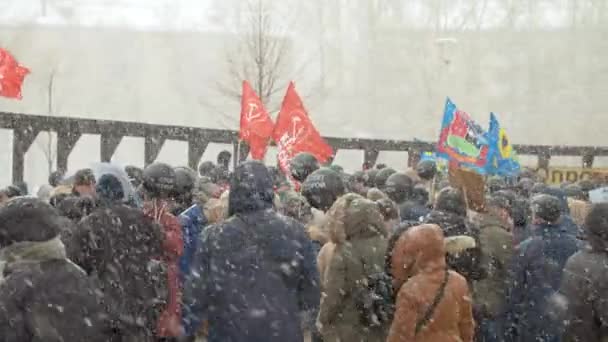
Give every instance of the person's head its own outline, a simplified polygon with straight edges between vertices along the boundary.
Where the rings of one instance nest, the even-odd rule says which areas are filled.
[[[387,195],[383,192],[380,190],[376,188],[371,188],[367,190],[366,198],[373,201],[377,201],[381,199],[389,199]]]
[[[387,168],[387,165],[382,163],[380,163],[376,165],[376,169],[379,170],[381,170]]]
[[[518,181],[518,182],[516,186],[516,190],[518,191],[519,195],[528,198],[530,197],[530,193],[535,184],[535,183],[532,179],[528,178],[523,178]]]
[[[385,226],[387,232],[392,232],[395,227],[399,224],[400,220],[399,210],[395,203],[389,199],[383,198],[375,202],[379,210],[383,217]]]
[[[48,178],[48,184],[53,187],[55,187],[59,186],[63,179],[64,175],[63,171],[57,170],[52,172],[51,173]]]
[[[123,201],[125,196],[124,191],[122,184],[119,179],[115,176],[110,174],[103,174],[99,179],[96,185],[96,192],[98,200],[102,203],[107,204],[111,204]]]
[[[303,182],[314,172],[320,168],[318,160],[310,153],[303,152],[299,153],[291,159],[290,164],[290,171],[292,176],[295,180],[299,182]]]
[[[576,184],[569,184],[562,189],[565,193],[567,197],[578,200],[586,200],[586,198],[585,194],[580,186]]]
[[[306,199],[300,194],[294,191],[286,191],[283,195],[281,210],[280,210],[283,215],[290,217],[298,221],[304,225],[307,225],[312,219],[312,211],[310,205]]]
[[[145,198],[148,200],[155,199],[170,199],[175,192],[176,184],[176,177],[174,169],[169,165],[161,162],[157,162],[147,166],[144,170],[142,187],[144,191]]]
[[[379,170],[378,170],[374,168],[364,171],[364,183],[367,188],[375,188],[376,177],[379,171]]]
[[[351,177],[351,190],[354,192],[363,196],[367,195],[368,188],[365,184],[365,172],[361,171],[356,171]]]
[[[225,150],[219,153],[217,158],[217,162],[218,166],[227,169],[229,169],[230,163],[232,157],[231,153]]]
[[[425,181],[429,181],[433,179],[437,173],[437,167],[435,162],[431,160],[424,160],[420,162],[419,162],[417,166],[416,167],[416,171],[418,175],[421,179]]]
[[[88,169],[84,169],[78,170],[75,174],[73,178],[73,189],[74,193],[80,196],[95,196],[96,179],[92,170],[87,168]]]
[[[531,198],[539,194],[545,193],[549,187],[544,183],[540,183],[539,181],[539,183],[535,183],[530,189],[529,194]]]
[[[140,168],[135,166],[125,166],[125,171],[133,188],[137,188],[138,187],[142,184],[143,180],[143,169]]]
[[[322,168],[311,173],[302,184],[301,191],[302,195],[306,198],[312,207],[325,212],[332,206],[337,199],[345,193],[345,188],[342,179],[339,174],[328,168]]]
[[[36,198],[30,197],[19,197],[10,200],[0,207],[0,248],[6,248],[16,243],[29,242],[45,242],[58,237],[62,229],[62,226],[60,218],[56,211],[47,203]]]
[[[541,194],[533,196],[531,203],[532,218],[534,224],[556,224],[561,217],[562,213],[562,205],[561,201],[557,197],[545,194]]]
[[[383,168],[376,174],[375,181],[375,187],[379,189],[384,191],[385,186],[388,179],[388,178],[396,172],[394,169],[390,168]]]
[[[386,180],[384,191],[390,199],[394,201],[395,203],[400,204],[408,200],[412,197],[413,186],[413,182],[410,177],[403,173],[394,173]]]
[[[583,198],[586,200],[590,199],[589,198],[589,192],[593,191],[595,188],[595,184],[590,180],[582,180],[578,182],[578,185],[583,193]]]
[[[492,194],[498,191],[504,190],[507,188],[506,183],[504,179],[499,177],[493,177],[487,180],[487,188],[489,193]]]
[[[425,187],[420,185],[414,187],[412,194],[412,200],[416,202],[417,204],[426,206],[429,202],[429,193]]]
[[[201,177],[206,177],[212,179],[214,175],[214,172],[216,167],[214,163],[210,161],[205,161],[200,164],[198,169],[200,178]]]
[[[433,224],[426,224],[412,227],[403,232],[396,241],[392,251],[391,273],[397,283],[402,283],[414,276],[422,272],[435,272],[445,270],[446,266],[445,257],[446,253],[443,230],[438,226]]]
[[[435,210],[449,213],[454,214],[460,216],[466,216],[467,212],[466,204],[463,193],[458,189],[451,187],[446,187],[439,192],[435,201],[434,206]]]
[[[229,201],[228,205],[229,217],[238,214],[244,214],[273,208],[274,202],[273,180],[266,166],[260,162],[256,161],[248,161],[237,166],[231,180],[230,184]]]
[[[333,164],[328,167],[331,169],[339,174],[345,173],[344,172],[344,168],[342,166],[335,164]]]
[[[388,232],[386,231],[382,214],[380,212],[376,203],[356,194],[350,193],[338,198],[327,213],[327,220],[326,224],[328,228],[331,241],[336,244],[341,244],[347,241],[352,241],[361,238],[368,238],[375,235],[384,236],[388,236]]]
[[[10,199],[16,197],[25,196],[26,194],[27,193],[23,193],[22,189],[15,185],[10,185],[5,189],[5,193],[8,199]]]
[[[177,203],[183,206],[188,207],[192,204],[193,200],[193,191],[197,180],[197,176],[195,171],[187,167],[177,167],[174,168],[176,180],[175,188],[175,192],[174,196]]]
[[[504,223],[507,228],[511,229],[513,224],[512,211],[512,205],[506,197],[500,196],[489,196],[491,197],[486,198],[486,209],[488,214],[496,218],[500,219],[500,221]]]
[[[587,240],[593,249],[595,251],[604,253],[608,253],[608,203],[601,203],[593,205],[585,220],[584,229],[586,232]]]

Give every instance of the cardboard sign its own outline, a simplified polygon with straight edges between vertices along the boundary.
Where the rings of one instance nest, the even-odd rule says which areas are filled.
[[[599,179],[603,181],[608,181],[608,169],[593,168],[589,169],[578,168],[558,167],[553,167],[549,169],[548,176],[546,180],[547,184],[553,184],[558,185],[567,182],[575,183],[582,180],[595,179]]]
[[[473,171],[464,170],[459,168],[449,167],[449,181],[452,186],[461,190],[465,196],[467,203],[468,209],[479,212],[483,212],[485,209],[485,181],[483,176]]]

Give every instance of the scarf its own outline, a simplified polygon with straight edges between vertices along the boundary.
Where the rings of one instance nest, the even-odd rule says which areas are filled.
[[[33,242],[29,241],[14,243],[4,248],[0,249],[0,283],[4,281],[4,274],[6,270],[14,269],[27,264],[35,264],[50,260],[61,259],[67,259],[65,247],[58,235],[57,237],[47,241],[39,242]]]

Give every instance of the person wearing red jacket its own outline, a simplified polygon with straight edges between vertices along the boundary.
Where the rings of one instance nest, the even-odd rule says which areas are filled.
[[[160,225],[164,234],[162,260],[166,263],[168,280],[168,294],[167,305],[160,317],[157,328],[157,334],[159,338],[173,338],[181,335],[181,299],[182,293],[179,278],[179,259],[183,253],[184,246],[181,226],[178,218],[171,214],[169,202],[175,186],[175,173],[172,167],[163,163],[153,163],[144,170],[142,185],[145,193],[144,214]]]

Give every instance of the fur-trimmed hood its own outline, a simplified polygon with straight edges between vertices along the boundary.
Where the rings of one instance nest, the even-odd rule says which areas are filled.
[[[351,193],[343,196],[337,200],[327,214],[326,230],[329,232],[330,240],[336,244],[340,244],[350,240],[367,238],[377,236],[386,236],[387,234],[384,225],[383,217],[375,203],[359,195]]]

